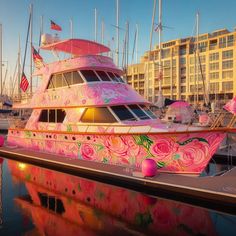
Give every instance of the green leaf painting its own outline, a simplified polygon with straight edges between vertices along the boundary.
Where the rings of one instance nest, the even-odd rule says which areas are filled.
[[[189,139],[188,139],[183,142],[176,142],[181,146],[185,145],[193,141],[194,140],[198,140],[200,142],[204,142],[208,144],[209,144],[207,140],[203,138],[194,137]]]

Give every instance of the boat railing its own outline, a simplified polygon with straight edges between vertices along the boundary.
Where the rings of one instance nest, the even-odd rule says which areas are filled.
[[[13,96],[12,101],[13,99],[13,103],[26,103],[30,101],[33,95],[33,93],[23,93],[25,94],[20,94]]]

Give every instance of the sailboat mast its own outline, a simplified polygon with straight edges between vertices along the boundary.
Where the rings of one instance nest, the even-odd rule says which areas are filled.
[[[147,75],[145,86],[144,94],[146,99],[149,100],[149,64],[151,64],[151,56],[152,44],[152,40],[153,34],[154,24],[156,9],[156,0],[154,0],[153,10],[152,17],[152,24],[150,34],[150,44],[148,57],[148,61],[146,65],[147,65]],[[153,81],[153,86],[154,84],[154,79]],[[153,88],[154,90],[154,87]],[[153,93],[154,95],[154,92]]]
[[[20,36],[19,34],[18,45],[18,60],[17,65],[18,63],[17,67],[18,65],[18,87],[17,85],[18,89],[18,96],[20,99],[21,91],[20,86],[21,74],[21,70],[20,61],[21,53],[20,40]]]
[[[162,84],[162,80],[161,76],[162,70],[162,55],[161,48],[162,50],[161,46],[162,30],[162,0],[159,0],[159,18],[158,27],[159,31],[157,32],[159,32],[158,36],[159,40],[159,95],[161,94],[162,88],[161,89]]]
[[[1,85],[0,93],[2,97],[2,24],[0,24],[0,87]]]
[[[135,49],[136,53],[136,63],[138,63],[138,32],[139,34],[138,29],[138,24],[136,24],[136,46],[135,44],[136,51]]]
[[[33,24],[33,6],[34,5],[30,4],[30,13],[31,17],[30,28],[30,43],[31,47],[30,52],[31,50],[30,61],[30,96],[32,96],[32,75],[33,73],[32,68],[33,64],[32,66],[33,57],[32,55],[33,55],[32,51],[33,33],[33,26],[32,28]]]
[[[117,36],[116,42],[117,46],[116,51],[116,64],[119,68],[119,0],[116,0],[116,38]]]
[[[199,102],[199,59],[198,61],[199,53],[199,42],[198,44],[199,40],[199,14],[197,11],[196,20],[196,28],[197,38],[196,53],[197,61],[196,66],[197,70],[196,68],[197,76],[196,78],[197,82],[197,96],[196,98],[197,102],[197,106]]]
[[[95,32],[94,30],[95,38],[95,42],[97,42],[97,10],[95,7],[94,12],[94,25],[95,29],[94,27]]]
[[[102,19],[101,26],[101,43],[104,44],[104,27],[105,29],[104,24],[104,19]]]

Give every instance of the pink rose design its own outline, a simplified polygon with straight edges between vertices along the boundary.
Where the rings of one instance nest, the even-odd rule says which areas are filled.
[[[82,154],[83,159],[90,160],[96,160],[97,158],[96,151],[92,145],[88,144],[84,143],[86,144],[81,144],[80,150],[81,156]]]
[[[165,137],[166,138],[162,138],[158,139],[153,145],[152,144],[151,151],[155,156],[157,160],[161,160],[170,158],[174,152],[176,152],[178,148],[178,145],[175,144],[172,139]]]
[[[104,143],[107,149],[111,152],[119,156],[126,156],[127,154],[128,149],[128,145],[126,144],[125,143],[123,139],[121,138],[123,137],[115,136],[109,136],[105,141],[105,143]]]

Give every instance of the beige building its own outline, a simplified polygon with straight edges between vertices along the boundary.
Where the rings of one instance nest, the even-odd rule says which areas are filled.
[[[157,101],[159,86],[160,85],[163,96],[172,99],[179,99],[186,100],[192,103],[199,104],[206,102],[213,101],[222,103],[236,95],[236,81],[234,78],[236,75],[236,30],[231,32],[226,29],[222,29],[211,33],[202,34],[197,37],[191,37],[182,39],[178,39],[162,43],[160,51],[158,44],[151,52],[147,52],[142,56],[139,64],[129,65],[127,72],[127,82],[132,86],[142,95],[146,97],[150,101],[155,102]],[[161,69],[161,81],[159,82],[160,67]],[[161,50],[161,59],[159,57]],[[161,67],[159,66],[161,60]]]

